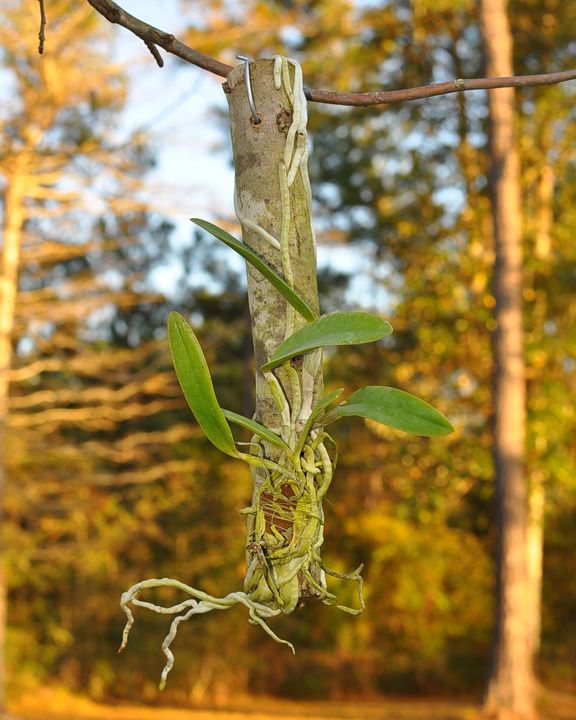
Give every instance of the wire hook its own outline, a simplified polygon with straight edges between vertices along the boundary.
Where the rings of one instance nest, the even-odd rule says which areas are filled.
[[[250,108],[254,124],[260,124],[261,120],[256,109],[252,90],[250,74],[250,64],[253,59],[243,55],[239,54],[235,57],[244,62],[244,70],[246,89]]]

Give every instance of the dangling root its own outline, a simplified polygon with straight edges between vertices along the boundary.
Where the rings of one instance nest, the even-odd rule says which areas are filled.
[[[351,573],[342,573],[329,569],[321,562],[321,568],[326,574],[339,579],[355,581],[358,585],[358,596],[360,607],[358,608],[352,608],[343,605],[337,604],[336,607],[341,610],[348,613],[348,614],[357,615],[361,614],[366,608],[363,592],[363,579],[360,573],[365,565],[362,564],[355,570]]]
[[[243,591],[232,592],[222,598],[215,597],[172,578],[152,579],[138,582],[122,595],[121,607],[127,619],[123,632],[120,652],[125,648],[134,622],[132,607],[141,607],[160,614],[176,615],[161,646],[167,661],[161,674],[160,689],[165,687],[167,677],[174,664],[174,656],[170,648],[180,624],[193,616],[242,604],[248,609],[249,623],[260,626],[274,641],[288,646],[295,653],[294,645],[276,635],[266,622],[269,618],[293,612],[300,597],[300,583],[303,578],[316,597],[348,613],[359,614],[365,607],[362,591],[361,566],[349,575],[328,569],[322,562],[319,552],[323,542],[324,515],[321,503],[331,482],[336,462],[336,452],[331,438],[324,432],[306,428],[305,435],[298,441],[298,454],[281,459],[280,463],[264,463],[258,447],[251,459],[260,466],[262,474],[251,506],[244,511],[249,519],[248,545],[249,559]],[[337,604],[337,597],[326,588],[326,574],[341,579],[355,581],[358,585],[359,609]],[[143,590],[170,586],[190,596],[181,602],[170,606],[157,605],[139,598]],[[287,483],[293,495],[286,495]]]
[[[120,605],[128,620],[124,628],[119,653],[126,647],[130,631],[134,623],[134,617],[129,604],[146,608],[160,614],[175,614],[187,611],[172,620],[169,631],[162,644],[162,650],[167,660],[162,672],[159,686],[160,690],[164,689],[167,677],[174,664],[174,656],[170,648],[171,644],[176,636],[179,624],[187,620],[194,615],[207,613],[213,610],[225,610],[237,604],[244,604],[248,609],[250,623],[261,627],[271,637],[277,642],[289,646],[294,654],[294,646],[289,642],[278,637],[266,623],[265,619],[279,615],[281,611],[252,600],[243,592],[233,592],[222,598],[217,598],[189,586],[177,580],[167,578],[146,580],[135,584],[122,595]],[[160,606],[139,599],[138,595],[142,590],[159,587],[173,587],[194,596],[178,604],[168,607]]]

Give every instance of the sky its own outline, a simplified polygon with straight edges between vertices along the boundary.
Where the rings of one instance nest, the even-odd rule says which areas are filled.
[[[131,88],[125,118],[126,128],[134,129],[144,126],[158,155],[159,165],[151,179],[166,188],[170,199],[164,209],[176,218],[181,212],[185,215],[212,213],[230,216],[233,212],[233,173],[228,158],[227,139],[216,124],[217,109],[225,109],[226,105],[222,88],[222,79],[192,65],[183,65],[180,61],[161,50],[165,60],[165,68],[159,68],[140,40],[121,27],[117,32],[118,57],[131,65]],[[178,12],[177,0],[126,0],[121,4],[127,11],[162,29],[179,34],[185,25],[184,16]],[[164,193],[160,193],[159,204],[166,202]]]

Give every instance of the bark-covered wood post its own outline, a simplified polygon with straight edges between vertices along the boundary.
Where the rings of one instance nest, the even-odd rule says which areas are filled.
[[[228,100],[236,185],[235,207],[241,225],[244,242],[289,282],[317,315],[319,310],[316,271],[316,248],[311,216],[311,193],[307,170],[306,103],[301,94],[300,68],[283,59],[273,60],[265,59],[250,64],[250,83],[260,123],[254,121],[249,103],[244,68],[240,65],[231,72],[224,87]],[[312,408],[321,396],[323,387],[320,349],[310,363],[299,358],[290,361],[291,370],[278,371],[279,383],[272,373],[262,373],[258,368],[267,361],[278,345],[305,322],[260,273],[248,265],[248,289],[256,369],[256,400],[255,419],[289,440],[290,433],[301,430]],[[260,468],[253,468],[255,490],[253,503],[262,502],[271,508],[265,512],[266,521],[270,523],[272,508],[279,503],[289,513],[294,492],[289,484],[283,486],[286,499],[273,500],[266,491],[259,497],[262,481]],[[295,578],[299,592],[285,593],[288,612],[299,597],[319,596],[301,571]],[[252,536],[254,516],[248,516],[247,567],[258,566],[258,555],[263,549],[254,545]],[[325,585],[317,562],[308,567],[315,581]],[[282,523],[287,539],[294,530],[288,516]],[[277,461],[279,450],[266,444],[266,453]],[[288,404],[282,409],[283,397]]]

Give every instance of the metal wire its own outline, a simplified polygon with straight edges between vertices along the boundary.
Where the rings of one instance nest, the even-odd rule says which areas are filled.
[[[244,68],[246,89],[250,108],[254,124],[260,124],[261,121],[256,108],[252,91],[250,72],[250,63],[252,62],[252,58],[240,54],[235,57],[244,62]]]

